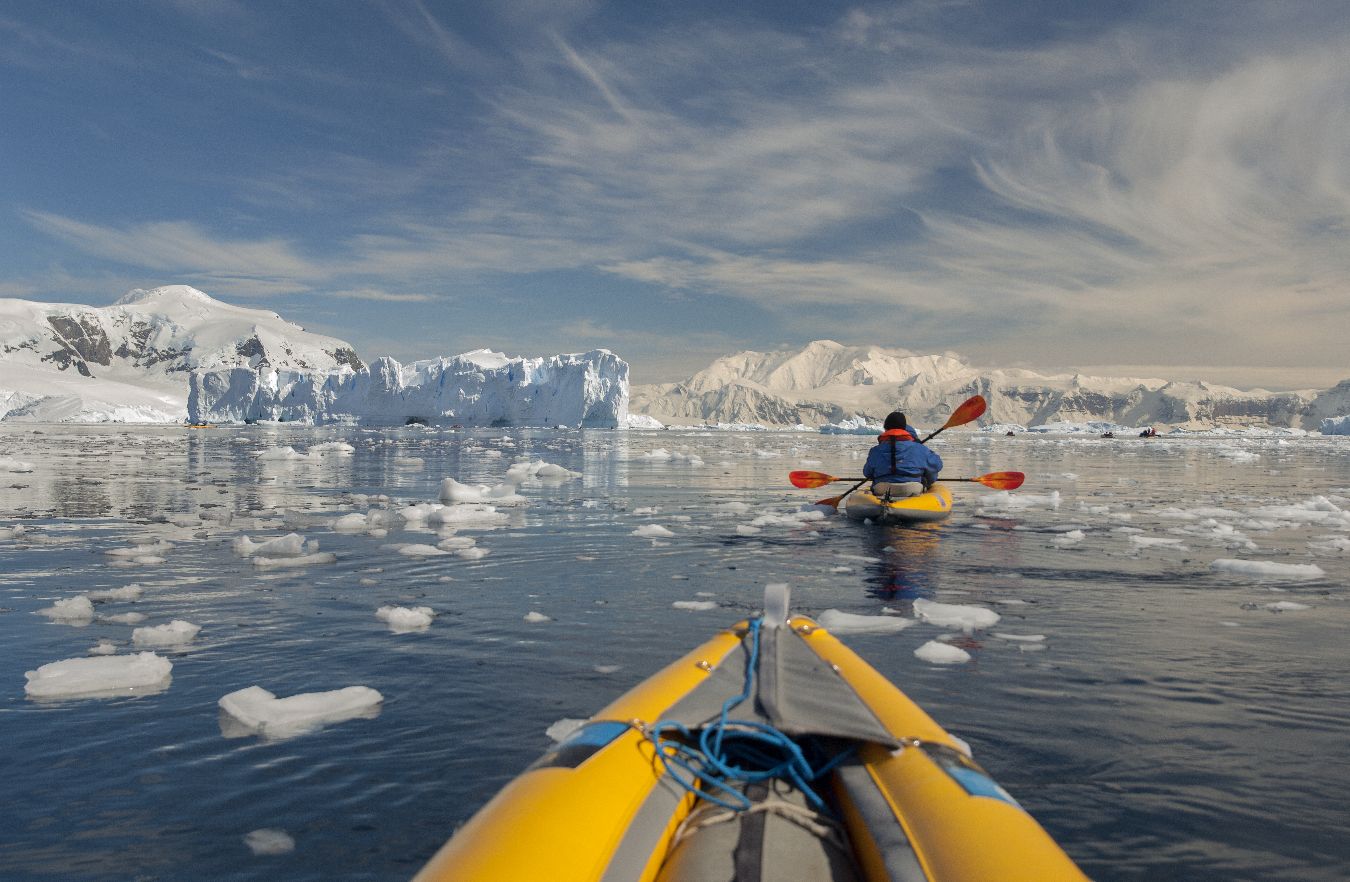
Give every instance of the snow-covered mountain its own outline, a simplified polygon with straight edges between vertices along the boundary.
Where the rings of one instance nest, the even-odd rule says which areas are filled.
[[[1281,426],[1317,430],[1324,419],[1350,413],[1350,379],[1327,391],[1269,392],[1262,390],[1244,391],[1202,382],[1180,382],[1161,379],[1096,377],[1079,374],[1045,375],[1022,369],[979,369],[956,355],[920,355],[901,349],[872,346],[847,346],[827,340],[813,342],[800,351],[743,352],[721,358],[683,383],[634,386],[630,409],[668,423],[759,423],[769,425],[820,425],[858,419],[879,423],[890,410],[902,409],[922,428],[941,426],[954,406],[973,394],[982,394],[990,404],[982,423],[1036,424],[1100,420],[1129,425],[1167,425],[1197,428],[1219,426]]]
[[[97,421],[182,422],[187,416],[188,375],[192,370],[240,367],[304,370],[364,367],[351,346],[340,340],[311,333],[270,311],[232,306],[185,285],[132,291],[107,308],[0,299],[0,419],[46,421]]]
[[[629,389],[627,363],[607,350],[534,358],[513,358],[484,349],[465,354],[415,362],[405,366],[388,357],[376,358],[368,368],[305,371],[241,368],[195,371],[191,373],[188,412],[194,422],[244,422],[258,419],[375,425],[401,425],[409,421],[441,425],[490,425],[618,427],[627,425]]]

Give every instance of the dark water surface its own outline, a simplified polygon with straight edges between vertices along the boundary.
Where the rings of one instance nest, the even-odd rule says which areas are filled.
[[[544,730],[559,719],[584,717],[711,634],[758,608],[765,583],[789,582],[796,612],[911,613],[915,597],[995,608],[1004,618],[994,629],[954,637],[974,658],[943,668],[916,659],[915,648],[949,632],[923,623],[897,634],[840,636],[959,737],[1096,880],[1350,880],[1350,604],[1350,438],[1077,439],[957,435],[934,442],[953,477],[1011,468],[1027,472],[1027,486],[1010,496],[956,484],[957,513],[938,527],[905,529],[787,518],[824,491],[793,491],[785,473],[800,466],[851,475],[869,439],[781,433],[350,430],[0,427],[0,462],[27,461],[33,471],[0,471],[0,529],[23,525],[27,532],[0,542],[0,727],[7,795],[0,803],[0,880],[405,879],[500,786],[550,745]],[[386,537],[332,532],[335,517],[435,500],[441,478],[494,484],[524,456],[581,472],[575,480],[523,485],[529,504],[509,509],[497,529],[470,532],[487,557],[407,557],[396,546],[445,538],[427,526],[391,529]],[[142,697],[38,702],[24,697],[24,671],[84,653],[104,638],[130,653],[132,626],[105,618],[141,612],[150,626],[182,618],[203,628],[188,647],[158,651],[174,663],[170,688]],[[385,696],[377,718],[344,721],[286,741],[223,737],[217,700],[253,684],[283,696],[365,684]],[[235,537],[274,538],[295,531],[338,556],[336,563],[263,571],[230,549]],[[97,603],[94,622],[77,628],[35,614],[57,600],[134,583],[145,588],[140,600]],[[395,635],[373,613],[384,604],[432,607],[438,615],[428,631]],[[1296,579],[1212,570],[1215,559],[1320,566],[1323,576]],[[354,445],[354,454],[281,462],[256,459],[263,450],[337,440]],[[242,840],[256,828],[282,828],[296,840],[292,853],[257,857]],[[104,551],[159,540],[173,543],[163,562],[122,564]],[[719,608],[694,613],[671,607],[679,600],[714,600]],[[632,533],[654,523],[675,535],[652,540]],[[651,459],[657,448],[702,459]],[[998,634],[1045,635],[1038,645]]]

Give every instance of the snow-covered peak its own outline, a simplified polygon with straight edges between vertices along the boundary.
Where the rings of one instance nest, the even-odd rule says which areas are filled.
[[[136,305],[154,308],[176,303],[192,302],[217,306],[227,306],[198,289],[185,285],[170,285],[147,289],[132,289],[112,303],[116,306],[129,306]]]

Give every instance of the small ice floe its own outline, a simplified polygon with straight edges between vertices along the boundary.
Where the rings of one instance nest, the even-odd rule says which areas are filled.
[[[490,552],[490,550],[475,546],[473,547],[465,547],[456,549],[454,553],[461,558],[468,560],[479,560],[487,556]]]
[[[414,557],[423,557],[446,556],[449,552],[432,545],[420,544],[406,544],[398,547],[398,553],[405,556]]]
[[[269,462],[304,460],[309,459],[306,455],[297,451],[293,446],[281,446],[266,449],[256,454],[255,458],[260,461]]]
[[[397,513],[406,523],[415,525],[426,522],[430,516],[445,506],[437,503],[420,503],[398,509]]]
[[[740,501],[731,501],[714,505],[711,510],[714,515],[721,516],[735,516],[744,514],[750,511],[751,506],[747,503]]]
[[[479,504],[456,504],[447,506],[431,514],[427,520],[428,524],[436,526],[447,526],[459,529],[472,529],[479,530],[494,529],[508,522],[510,518],[506,513],[497,511],[494,506]]]
[[[597,665],[593,666],[592,670],[599,674],[606,675],[615,673],[622,669],[622,665],[607,664],[602,665]]]
[[[523,618],[524,621],[528,623],[539,623],[551,621],[554,619],[537,611],[529,611]]]
[[[647,524],[639,527],[631,532],[631,535],[643,538],[666,538],[673,537],[676,535],[666,527],[656,524]]]
[[[576,718],[563,718],[556,721],[545,730],[545,735],[555,743],[561,743],[585,724],[588,720]]]
[[[963,630],[968,633],[978,629],[988,628],[1000,621],[1001,616],[992,610],[977,606],[940,603],[924,599],[918,599],[913,602],[914,612],[920,620],[940,627]]]
[[[745,536],[753,536],[761,533],[762,529],[758,527],[745,524],[740,524],[736,526],[735,530],[738,535]]]
[[[915,620],[891,615],[867,615],[847,613],[837,609],[827,609],[816,619],[820,625],[835,634],[876,634],[897,632],[915,624]]]
[[[517,462],[509,467],[506,474],[506,480],[510,483],[519,484],[529,479],[533,478],[548,482],[560,482],[581,477],[581,473],[569,470],[559,465],[548,463],[542,460]]]
[[[1049,508],[1055,510],[1059,508],[1061,500],[1060,492],[1056,490],[1048,494],[1034,494],[1022,492],[1001,491],[982,495],[978,501],[982,509],[1010,512],[1036,508]]]
[[[367,515],[360,513],[352,513],[336,518],[329,526],[334,532],[343,533],[357,533],[364,532],[367,528]]]
[[[682,600],[672,602],[672,608],[690,611],[705,611],[718,608],[719,604],[715,601],[707,600]]]
[[[295,848],[295,840],[284,830],[273,828],[261,828],[249,832],[243,838],[244,843],[255,856],[274,856],[293,852]]]
[[[272,557],[254,556],[253,563],[256,569],[273,569],[299,567],[322,564],[336,563],[337,556],[329,551],[292,557]]]
[[[306,549],[305,538],[295,533],[291,533],[284,536],[259,542],[255,542],[246,535],[236,537],[231,546],[234,553],[242,557],[260,556],[265,557],[293,557],[303,555]]]
[[[166,624],[156,626],[136,628],[132,633],[133,645],[145,647],[174,647],[186,645],[191,642],[201,630],[201,626],[182,620],[176,619]]]
[[[174,548],[172,544],[164,541],[157,541],[149,544],[143,544],[106,550],[104,554],[115,558],[128,559],[138,562],[143,562],[150,558],[155,562],[164,562],[163,555]]]
[[[0,527],[0,540],[11,540],[16,539],[24,535],[27,531],[25,527],[21,525],[16,525],[11,527]]]
[[[38,610],[37,613],[55,621],[67,624],[82,626],[90,624],[94,617],[94,611],[92,603],[86,595],[79,595],[72,598],[58,600],[50,607]]]
[[[87,654],[91,656],[105,656],[114,655],[117,650],[117,645],[112,641],[106,638],[101,640],[95,645],[87,650]]]
[[[1312,551],[1340,554],[1350,551],[1350,536],[1329,535],[1317,537],[1317,541],[1309,541],[1306,546]]]
[[[363,686],[354,686],[331,691],[299,694],[280,699],[267,690],[256,685],[224,695],[218,703],[223,713],[220,721],[222,733],[227,739],[257,735],[269,740],[285,739],[317,730],[325,725],[360,718],[370,719],[378,716],[383,697],[377,690]]]
[[[1074,529],[1062,533],[1051,540],[1057,545],[1063,547],[1074,545],[1082,541],[1085,537],[1084,531],[1080,529]]]
[[[1137,550],[1149,548],[1161,550],[1182,551],[1189,551],[1183,539],[1175,537],[1158,537],[1133,534],[1129,537],[1132,546]]]
[[[331,441],[311,445],[307,451],[307,459],[318,459],[326,457],[351,455],[355,453],[355,447],[349,443],[338,441]]]
[[[387,623],[390,630],[396,633],[405,633],[428,630],[436,613],[428,606],[411,607],[391,606],[381,606],[375,613],[377,618]]]
[[[472,485],[462,484],[452,478],[445,478],[441,483],[439,491],[439,500],[446,505],[469,504],[516,505],[526,504],[527,499],[518,493],[518,485],[510,482],[501,483],[494,486],[486,485]]]
[[[26,695],[36,699],[101,698],[152,694],[164,691],[170,685],[172,663],[152,652],[141,652],[134,655],[76,658],[49,663],[25,674],[28,681],[25,687]]]
[[[805,526],[809,522],[825,520],[826,515],[819,507],[812,505],[807,505],[796,511],[784,514],[768,513],[758,516],[749,523],[753,527],[778,527],[797,528]]]
[[[1022,635],[995,631],[992,636],[999,639],[1007,641],[1029,643],[1041,643],[1046,640],[1046,636],[1041,634]]]
[[[837,573],[842,574],[855,572],[853,567],[840,565],[832,567],[828,570],[832,573]]]
[[[146,619],[147,615],[137,612],[128,612],[124,613],[107,615],[100,617],[100,621],[113,624],[138,624]]]
[[[1215,572],[1245,576],[1260,579],[1287,580],[1299,580],[1316,579],[1325,576],[1325,572],[1316,564],[1288,564],[1265,561],[1256,561],[1237,559],[1217,559],[1210,564],[1210,569]]]
[[[476,540],[474,537],[459,535],[450,535],[440,540],[437,544],[438,548],[448,551],[456,551],[476,545]]]
[[[31,463],[8,457],[0,457],[0,472],[15,473],[31,473],[34,469]]]
[[[1292,601],[1279,601],[1265,604],[1260,608],[1273,612],[1299,611],[1310,609],[1310,605]]]
[[[971,654],[961,648],[939,641],[929,641],[914,650],[914,655],[921,660],[933,664],[946,665],[966,663],[971,659]]]
[[[133,601],[138,599],[142,596],[143,588],[135,582],[122,588],[94,590],[87,592],[86,596],[92,601]]]

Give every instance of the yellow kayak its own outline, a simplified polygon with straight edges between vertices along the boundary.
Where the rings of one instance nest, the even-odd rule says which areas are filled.
[[[779,603],[766,596],[766,614],[723,631],[617,699],[511,782],[451,837],[416,877],[416,882],[725,882],[755,880],[830,882],[1082,882],[1086,877],[1029,814],[972,759],[967,749],[868,664],[808,617],[788,616],[785,591]]]
[[[950,516],[953,503],[951,492],[944,484],[939,482],[926,492],[915,496],[884,500],[866,490],[854,491],[845,501],[845,512],[850,518],[889,522],[919,522],[940,520]]]

